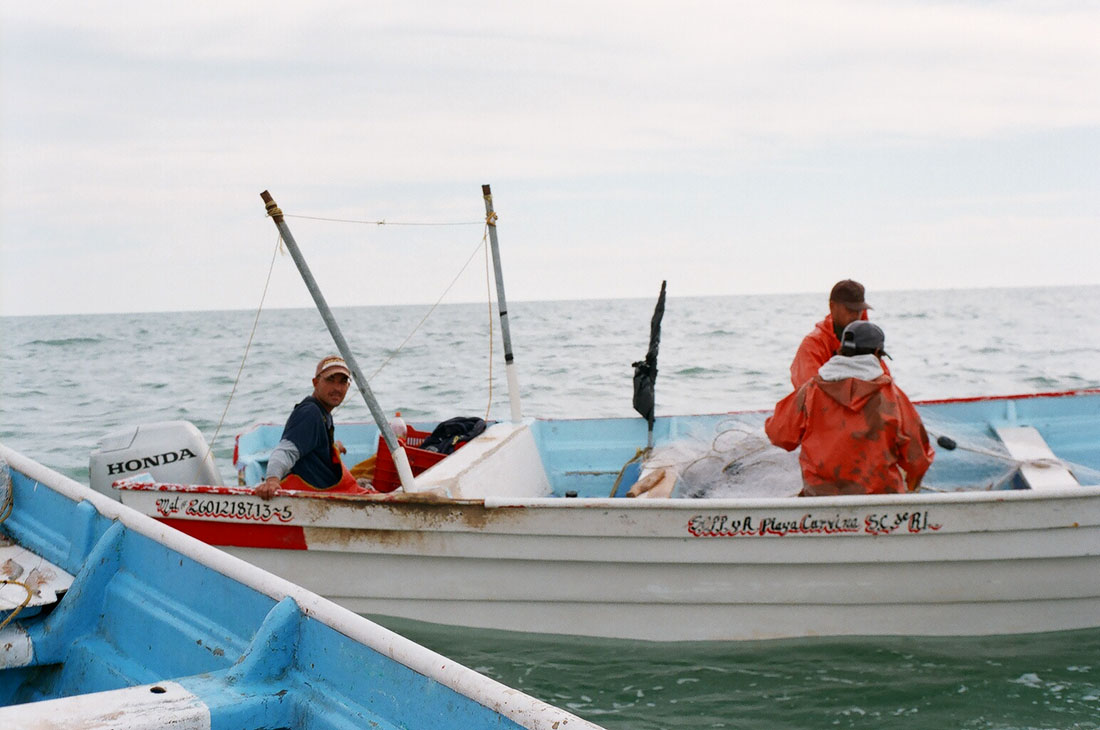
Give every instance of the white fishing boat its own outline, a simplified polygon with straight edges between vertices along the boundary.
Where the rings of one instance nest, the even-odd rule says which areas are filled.
[[[192,730],[223,727],[536,728],[551,730],[598,727],[474,672],[295,585],[171,529],[0,445],[0,728],[185,728]]]
[[[944,437],[919,493],[801,498],[797,464],[785,453],[761,443],[764,412],[656,418],[651,466],[670,454],[680,459],[670,496],[625,497],[637,471],[631,459],[648,437],[643,419],[526,420],[498,424],[416,476],[415,490],[359,495],[285,491],[268,503],[252,495],[249,486],[186,485],[153,478],[149,456],[180,451],[179,447],[142,447],[138,432],[114,441],[127,449],[100,451],[92,469],[140,467],[142,475],[114,481],[114,490],[125,504],[360,612],[449,624],[522,631],[667,641],[755,639],[831,635],[983,635],[1100,627],[1100,390],[918,403],[928,430]],[[236,464],[246,485],[261,482],[270,450],[278,442],[282,425],[267,423],[238,436]],[[370,456],[379,441],[379,429],[371,424],[337,424],[336,436],[349,447],[349,463]]]
[[[376,460],[369,494],[282,491],[270,502],[253,495],[283,428],[277,424],[260,425],[239,436],[234,457],[240,484],[223,486],[204,442],[195,429],[173,422],[119,431],[105,438],[90,463],[92,486],[153,517],[334,600],[355,612],[474,627],[660,641],[714,641],[838,635],[974,635],[1053,631],[1100,626],[1100,389],[920,403],[921,418],[937,438],[935,461],[916,494],[798,498],[802,480],[795,458],[771,446],[762,433],[766,411],[654,418],[653,391],[664,286],[651,325],[650,350],[635,370],[635,406],[645,419],[525,419],[519,408],[489,187],[484,192],[496,271],[512,415],[445,457],[396,440],[269,194],[262,195],[374,417],[375,424],[337,424],[336,436],[348,449],[347,464]],[[437,425],[421,423],[412,434],[425,435]]]

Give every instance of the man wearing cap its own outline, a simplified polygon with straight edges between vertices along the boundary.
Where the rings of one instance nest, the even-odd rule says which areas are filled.
[[[790,452],[801,445],[800,462],[803,479],[802,496],[915,492],[935,456],[918,413],[890,375],[884,372],[880,361],[885,355],[883,330],[866,320],[857,320],[848,324],[842,332],[840,352],[822,365],[816,374],[776,405],[773,415],[765,422],[765,430],[772,443]]]
[[[824,320],[817,323],[814,328],[803,340],[790,367],[791,383],[796,390],[817,373],[818,369],[838,351],[840,346],[840,335],[846,326],[854,321],[867,319],[867,310],[871,308],[864,300],[865,292],[864,287],[856,281],[846,279],[836,283],[831,291],[829,299],[829,313]]]
[[[356,491],[358,487],[340,459],[340,453],[347,453],[342,444],[334,439],[334,423],[330,412],[344,400],[350,384],[350,373],[344,360],[338,356],[327,356],[318,363],[312,383],[314,387],[313,393],[295,406],[286,423],[280,442],[272,452],[268,462],[266,480],[255,488],[254,493],[264,499],[272,499],[277,489],[337,489],[341,491]]]

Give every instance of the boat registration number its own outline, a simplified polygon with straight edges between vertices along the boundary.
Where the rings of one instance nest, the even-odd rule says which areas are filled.
[[[293,511],[287,506],[280,507],[248,500],[211,498],[207,497],[185,498],[178,495],[173,497],[157,498],[156,510],[163,518],[181,514],[191,517],[223,519],[234,519],[261,522],[277,521],[283,523],[293,520]]]
[[[695,537],[754,537],[802,535],[863,534],[869,535],[914,534],[940,530],[943,524],[937,523],[928,510],[880,513],[868,513],[863,515],[807,513],[797,516],[738,514],[695,515],[688,522],[687,527],[689,534]]]

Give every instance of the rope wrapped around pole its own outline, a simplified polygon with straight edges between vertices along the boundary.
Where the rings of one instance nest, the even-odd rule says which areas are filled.
[[[498,304],[510,401],[512,422],[519,423],[522,419],[522,415],[519,396],[518,378],[515,367],[510,336],[510,331],[500,255],[497,237],[497,214],[494,212],[490,185],[484,184],[482,190],[486,212],[486,224],[488,228],[498,297]]]

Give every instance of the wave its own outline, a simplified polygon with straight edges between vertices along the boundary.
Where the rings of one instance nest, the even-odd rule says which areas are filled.
[[[680,376],[704,376],[716,374],[720,371],[715,369],[702,366],[689,366],[691,367],[682,368],[675,371],[675,375]]]
[[[27,346],[62,347],[99,344],[103,342],[103,338],[95,337],[79,336],[75,337],[52,339],[45,339],[33,340],[26,343]]]

